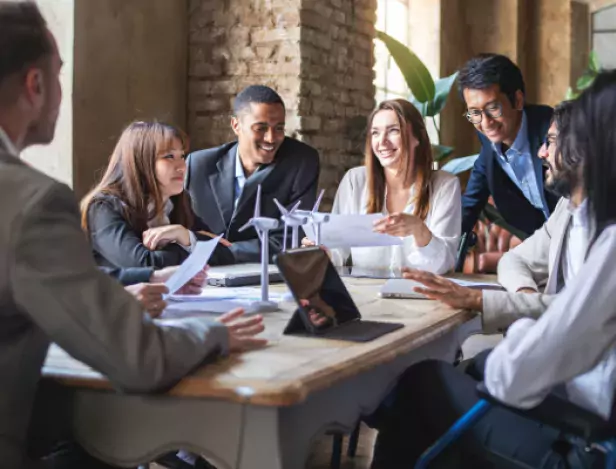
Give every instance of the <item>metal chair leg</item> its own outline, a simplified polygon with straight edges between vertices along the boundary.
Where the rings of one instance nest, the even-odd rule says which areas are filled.
[[[467,430],[477,422],[487,413],[491,406],[486,400],[480,400],[476,405],[450,427],[450,429],[429,448],[425,451],[415,465],[415,469],[426,469],[429,463],[439,455],[449,445],[461,436]]]
[[[356,455],[359,438],[360,431],[361,427],[361,421],[358,421],[353,431],[350,435],[347,450],[347,456],[353,459]]]
[[[335,433],[333,436],[332,452],[330,464],[330,469],[340,469],[341,465],[342,450],[343,440],[344,435],[341,433]]]

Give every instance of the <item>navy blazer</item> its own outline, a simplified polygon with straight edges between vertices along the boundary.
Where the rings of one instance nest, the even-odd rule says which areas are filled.
[[[235,161],[238,142],[228,143],[215,148],[193,152],[188,156],[185,187],[191,197],[193,210],[196,215],[195,229],[221,234],[234,245],[228,248],[230,256],[221,256],[222,263],[260,262],[260,242],[254,228],[249,228],[242,232],[237,231],[253,216],[258,184],[262,185],[261,216],[280,219],[281,214],[273,201],[274,197],[283,205],[289,208],[300,200],[302,209],[311,209],[315,203],[319,173],[319,155],[315,149],[295,139],[286,137],[276,154],[274,161],[268,165],[263,165],[247,179],[236,207],[234,209]],[[270,232],[270,258],[281,250],[283,229],[281,228]]]
[[[491,143],[483,134],[479,133],[482,146],[480,154],[474,166],[464,194],[462,198],[462,232],[465,233],[472,230],[490,195],[493,199],[496,207],[507,223],[529,235],[542,226],[546,219],[544,212],[534,207],[502,168],[497,159],[497,154]],[[529,105],[524,108],[527,119],[528,138],[536,176],[539,189],[544,193],[544,206],[551,215],[557,203],[559,197],[546,190],[544,186],[544,177],[545,169],[537,153],[544,140],[550,125],[553,112],[551,107],[540,105]]]

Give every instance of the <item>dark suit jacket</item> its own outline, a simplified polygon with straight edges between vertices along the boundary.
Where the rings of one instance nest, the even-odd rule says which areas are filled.
[[[99,269],[114,278],[120,283],[125,286],[128,286],[140,283],[149,283],[154,269],[146,267],[116,268],[107,267],[103,266],[99,266]]]
[[[123,212],[122,203],[118,198],[111,196],[101,196],[93,201],[88,210],[88,221],[91,245],[96,262],[99,266],[114,268],[148,267],[159,268],[178,265],[188,257],[189,252],[177,244],[170,244],[159,250],[153,251],[146,248],[142,242],[142,234],[138,232],[130,225]]]
[[[479,134],[482,146],[480,154],[475,164],[462,199],[463,217],[463,233],[472,230],[490,195],[500,213],[508,223],[529,235],[542,226],[546,219],[545,214],[533,206],[526,198],[522,192],[504,171],[496,159],[498,157],[492,146],[491,142],[483,135]],[[525,107],[529,142],[539,189],[544,192],[544,203],[551,214],[560,198],[544,189],[544,177],[545,169],[537,153],[544,140],[550,125],[553,109],[547,106],[531,105]]]
[[[319,154],[314,148],[287,136],[279,149],[272,163],[261,167],[247,179],[236,208],[234,211],[235,165],[237,142],[228,143],[218,147],[191,153],[187,161],[186,188],[191,197],[193,210],[197,217],[196,230],[206,230],[216,234],[223,234],[233,245],[228,249],[231,256],[222,263],[260,262],[260,243],[254,228],[249,228],[241,233],[237,231],[253,216],[258,184],[262,185],[261,216],[279,219],[281,215],[272,198],[276,198],[280,203],[289,208],[300,199],[302,209],[311,209],[315,202],[319,172]],[[270,233],[270,257],[280,252],[282,245],[282,227]]]

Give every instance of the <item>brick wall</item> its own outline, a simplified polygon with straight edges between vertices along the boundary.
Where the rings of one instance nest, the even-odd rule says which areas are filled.
[[[327,189],[326,204],[332,201],[340,179],[347,169],[362,162],[365,119],[374,106],[373,65],[373,46],[376,0],[191,0],[189,4],[189,44],[188,129],[194,149],[218,145],[234,138],[228,124],[232,100],[236,93],[249,84],[264,84],[278,90],[287,106],[287,133],[314,146],[320,151],[322,167],[320,185]]]

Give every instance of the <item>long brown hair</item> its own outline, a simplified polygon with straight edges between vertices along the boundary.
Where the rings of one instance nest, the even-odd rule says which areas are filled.
[[[429,212],[430,185],[433,169],[433,158],[431,145],[423,118],[417,109],[408,101],[401,99],[382,101],[377,108],[373,111],[368,120],[365,150],[365,163],[367,175],[368,199],[366,208],[368,213],[377,213],[382,212],[384,204],[386,183],[384,169],[378,160],[372,149],[371,127],[376,114],[383,110],[395,111],[401,130],[403,156],[401,160],[400,172],[405,174],[405,183],[414,182],[414,215],[424,220]],[[412,160],[410,156],[411,140],[411,132],[419,143],[415,148]]]
[[[88,233],[88,210],[93,202],[106,196],[115,196],[123,203],[124,215],[135,231],[141,233],[147,229],[147,224],[150,219],[162,215],[164,210],[163,198],[155,173],[156,155],[170,147],[175,139],[179,139],[186,152],[188,148],[188,138],[180,129],[160,122],[140,122],[132,122],[122,133],[111,156],[106,170],[101,180],[81,201],[81,218],[82,228]],[[187,194],[183,192],[171,198],[173,209],[169,217],[170,221],[191,228],[194,219]],[[148,208],[153,203],[153,211]]]

